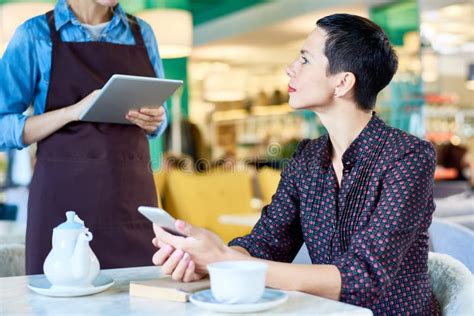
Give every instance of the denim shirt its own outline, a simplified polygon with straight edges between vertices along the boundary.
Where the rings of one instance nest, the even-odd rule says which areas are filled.
[[[6,50],[0,63],[0,151],[16,148],[21,149],[27,146],[23,141],[23,132],[27,116],[24,112],[33,104],[34,115],[39,115],[45,112],[46,100],[48,91],[51,68],[52,44],[49,27],[45,15],[40,15],[27,21],[17,29]],[[55,26],[64,42],[89,42],[93,40],[90,34],[80,23],[68,5],[66,0],[58,0],[54,10],[55,18]],[[134,45],[135,41],[125,13],[119,4],[114,8],[114,16],[102,33],[98,41],[130,45]],[[155,37],[150,26],[139,18],[138,21],[151,63],[158,77],[164,77],[164,72]],[[167,118],[151,136],[155,137],[161,134],[169,123]]]

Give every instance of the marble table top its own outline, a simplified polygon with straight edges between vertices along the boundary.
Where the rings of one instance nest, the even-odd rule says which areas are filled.
[[[116,283],[109,289],[101,293],[88,296],[68,298],[47,297],[35,293],[27,288],[29,278],[38,278],[38,276],[29,276],[0,278],[0,315],[15,315],[19,314],[36,315],[170,315],[174,316],[189,315],[218,315],[195,306],[190,303],[183,303],[135,297],[129,296],[129,281],[134,280],[147,280],[161,277],[160,267],[141,267],[139,268],[131,268],[102,270],[102,273],[114,279]],[[287,302],[279,306],[258,314],[277,315],[372,315],[371,311],[367,309],[303,293],[299,292],[286,292],[290,295]]]

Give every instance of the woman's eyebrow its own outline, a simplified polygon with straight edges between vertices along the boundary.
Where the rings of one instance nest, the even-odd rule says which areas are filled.
[[[300,54],[304,55],[302,54],[304,54],[308,55],[312,57],[314,57],[308,50],[304,49],[302,49],[301,51],[300,49]]]

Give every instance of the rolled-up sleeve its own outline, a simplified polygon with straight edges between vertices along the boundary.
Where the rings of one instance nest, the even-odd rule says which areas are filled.
[[[301,154],[305,146],[309,140],[303,140],[299,145],[293,156],[281,174],[281,178],[275,195],[273,196],[270,204],[263,208],[261,217],[251,232],[251,233],[243,237],[236,238],[229,243],[230,246],[239,246],[245,248],[251,256],[275,261],[286,262],[291,262],[302,245],[303,240],[300,223],[299,204],[299,198],[297,188],[295,183],[302,166]]]
[[[424,142],[392,163],[383,179],[381,196],[377,206],[366,227],[352,237],[348,250],[334,261],[340,272],[342,281],[341,300],[349,303],[364,306],[376,303],[379,298],[383,296],[386,290],[398,273],[402,260],[410,247],[418,238],[419,234],[426,234],[431,221],[431,217],[434,210],[433,193],[433,178],[436,161],[434,149],[430,144]]]
[[[162,61],[159,53],[158,44],[152,29],[149,24],[144,21],[145,20],[138,19],[142,34],[149,57],[151,63],[158,78],[164,78],[164,69]],[[168,118],[169,116],[166,101],[163,105],[165,112],[165,117],[163,122],[159,126],[155,132],[148,134],[148,138],[154,138],[161,135],[164,132],[168,125]]]
[[[17,29],[8,46],[0,62],[0,150],[3,151],[14,148],[19,149],[26,147],[23,141],[23,132],[27,116],[22,114],[28,108],[32,101],[38,76],[38,71],[33,44],[33,39],[27,24],[23,24]]]

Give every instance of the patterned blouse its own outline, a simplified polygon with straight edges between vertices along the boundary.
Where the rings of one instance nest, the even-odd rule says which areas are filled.
[[[433,199],[433,178],[436,162],[435,151],[429,143],[385,124],[375,113],[369,123],[342,156],[344,170],[340,189],[331,161],[331,143],[327,134],[315,140],[303,140],[282,173],[280,183],[270,205],[264,208],[260,219],[250,234],[233,240],[229,245],[243,247],[254,257],[283,262],[291,262],[304,242],[307,247],[313,264],[335,264],[341,273],[342,283],[341,301],[370,308],[376,314],[412,314],[439,315],[439,305],[432,292],[427,271],[428,243],[428,230],[435,207]]]

